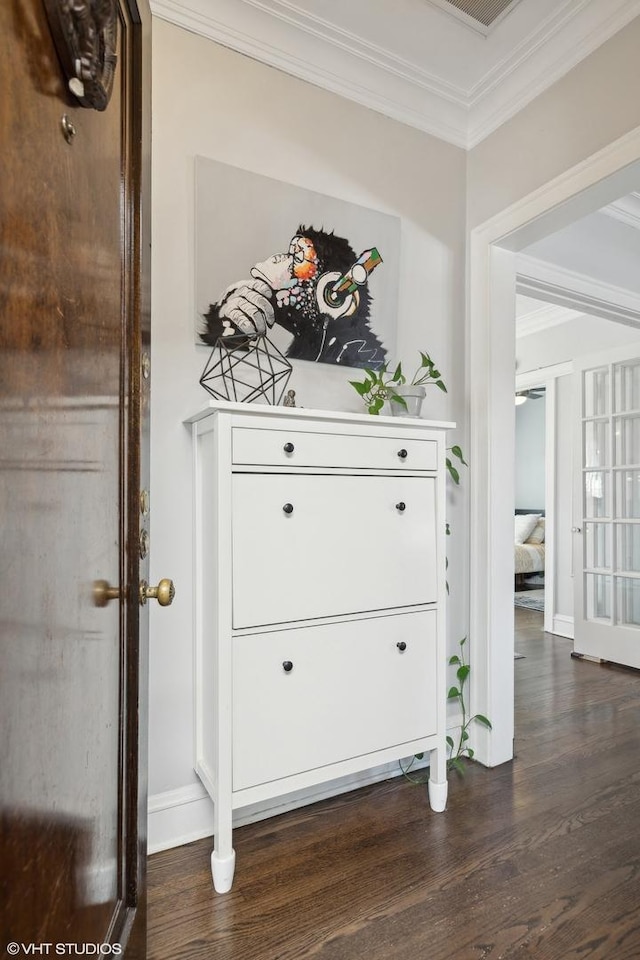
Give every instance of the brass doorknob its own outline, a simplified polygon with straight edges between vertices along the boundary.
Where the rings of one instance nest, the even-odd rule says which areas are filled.
[[[144,606],[148,599],[157,599],[160,606],[167,606],[171,604],[175,595],[175,586],[171,579],[164,578],[159,581],[158,586],[152,587],[144,580],[140,581],[139,594],[139,599],[140,605]]]
[[[107,580],[100,579],[93,582],[93,602],[96,607],[105,607],[110,600],[118,599],[120,595],[119,587],[111,587]]]

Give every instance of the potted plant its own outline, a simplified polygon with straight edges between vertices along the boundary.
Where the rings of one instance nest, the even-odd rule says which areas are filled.
[[[446,393],[447,389],[434,362],[427,353],[420,352],[421,362],[410,380],[404,375],[400,361],[392,373],[387,362],[377,371],[365,368],[366,377],[361,381],[349,381],[365,403],[370,414],[378,416],[384,405],[385,401],[389,401],[391,413],[398,416],[419,416],[427,385],[433,384]]]

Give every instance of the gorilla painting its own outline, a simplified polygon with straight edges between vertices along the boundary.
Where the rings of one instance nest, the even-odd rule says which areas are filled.
[[[231,284],[204,315],[206,329],[200,333],[201,341],[213,346],[220,337],[246,335],[248,340],[267,333],[276,323],[291,335],[290,343],[284,352],[288,358],[379,369],[386,361],[386,350],[370,326],[371,296],[368,289],[368,277],[383,260],[375,247],[357,255],[347,240],[324,230],[301,224],[290,241],[287,252],[277,253],[250,269],[250,277]]]

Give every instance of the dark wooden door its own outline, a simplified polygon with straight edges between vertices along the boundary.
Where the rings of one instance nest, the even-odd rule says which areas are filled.
[[[73,7],[81,31],[88,25],[82,10],[109,12],[109,0],[15,0],[1,0],[0,17],[0,499],[2,592],[0,596],[0,947],[8,955],[26,955],[29,944],[46,945],[39,953],[82,952],[72,945],[105,944],[98,955],[144,953],[145,901],[144,868],[145,843],[146,625],[140,614],[137,583],[146,572],[139,537],[147,519],[140,491],[146,486],[147,382],[142,372],[149,347],[148,240],[148,94],[146,81],[149,15],[136,0],[114,0],[116,29],[110,36],[117,60],[110,99],[104,110],[81,105],[68,86],[56,8]]]

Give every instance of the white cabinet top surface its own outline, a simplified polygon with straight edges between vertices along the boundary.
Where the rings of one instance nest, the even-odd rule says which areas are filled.
[[[234,416],[268,418],[272,420],[285,419],[299,420],[301,426],[307,421],[358,425],[371,427],[380,426],[393,427],[397,430],[423,429],[427,428],[445,430],[455,428],[455,422],[438,421],[411,417],[373,416],[368,414],[339,411],[318,410],[278,405],[252,404],[210,400],[200,411],[185,419],[185,423],[195,423],[217,414],[230,414]]]

